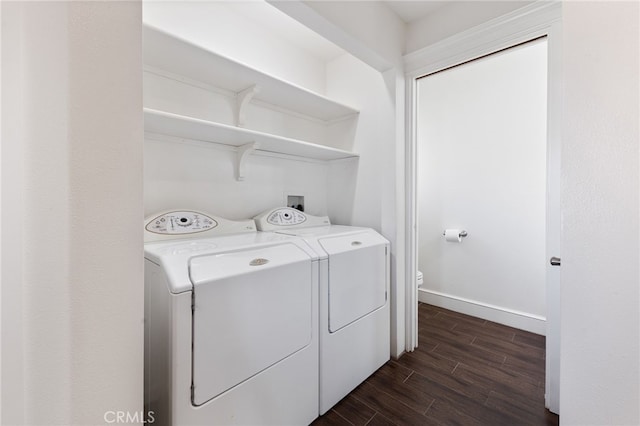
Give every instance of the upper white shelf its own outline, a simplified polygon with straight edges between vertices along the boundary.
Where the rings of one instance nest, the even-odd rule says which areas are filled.
[[[321,160],[334,160],[359,156],[355,153],[334,148],[247,129],[156,110],[144,108],[145,132],[168,135],[182,138],[216,143],[238,147],[257,142],[256,150],[279,153]]]
[[[144,65],[182,76],[237,93],[256,85],[260,88],[253,98],[298,113],[326,121],[330,121],[347,117],[359,113],[354,109],[301,87],[272,76],[198,46],[152,27],[144,25]]]

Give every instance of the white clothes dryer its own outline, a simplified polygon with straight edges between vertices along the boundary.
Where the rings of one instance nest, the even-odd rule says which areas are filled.
[[[389,242],[371,228],[331,225],[329,218],[312,216],[291,208],[278,208],[254,217],[258,230],[298,236],[307,241],[320,257],[320,307],[320,414],[322,415],[386,362],[390,359],[390,314],[389,291],[390,279]]]
[[[189,211],[174,211],[156,215],[145,220],[145,410],[151,411],[156,423],[163,425],[234,425],[245,424],[297,425],[310,424],[318,415],[318,266],[317,255],[299,238],[278,234],[256,233],[254,221],[232,222],[207,214]]]

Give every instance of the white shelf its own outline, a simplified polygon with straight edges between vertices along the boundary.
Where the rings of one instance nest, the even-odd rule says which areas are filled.
[[[145,66],[157,69],[231,91],[238,94],[256,85],[259,90],[253,94],[253,98],[291,111],[328,122],[341,119],[358,114],[357,110],[295,85],[210,51],[145,24],[143,32]]]
[[[238,147],[243,147],[257,142],[256,149],[262,151],[285,154],[321,160],[333,160],[354,157],[358,157],[358,154],[351,152],[298,140],[242,128],[151,109],[144,108],[145,132],[168,135],[193,140],[204,141]]]

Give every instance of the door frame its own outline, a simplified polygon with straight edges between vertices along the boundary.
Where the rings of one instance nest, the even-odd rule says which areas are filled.
[[[417,79],[424,76],[509,48],[540,37],[547,37],[548,54],[547,105],[547,256],[560,256],[560,214],[550,214],[550,210],[560,213],[560,159],[562,88],[561,47],[562,39],[561,17],[562,7],[560,2],[537,2],[404,56],[406,91],[406,156],[405,160],[406,182],[405,218],[406,252],[405,272],[406,280],[406,351],[413,351],[417,345],[417,314],[418,292],[416,282],[417,260],[417,139]],[[560,324],[559,271],[547,268],[546,290],[547,308],[547,340],[545,404],[552,412],[559,414]]]

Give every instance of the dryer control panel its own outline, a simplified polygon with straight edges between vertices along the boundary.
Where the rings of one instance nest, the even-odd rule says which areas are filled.
[[[297,225],[306,222],[306,216],[301,212],[297,210],[289,208],[281,208],[273,211],[269,214],[267,218],[267,222],[273,225]]]
[[[330,225],[330,219],[326,216],[312,216],[295,209],[286,207],[283,207],[270,210],[262,213],[254,218],[259,231],[270,231],[293,228],[301,228]]]
[[[256,232],[254,220],[234,221],[228,220],[200,212],[184,210],[177,210],[160,213],[149,217],[145,219],[145,242],[182,238],[189,238],[197,236],[204,238],[204,237],[221,235],[233,233],[250,232]]]

